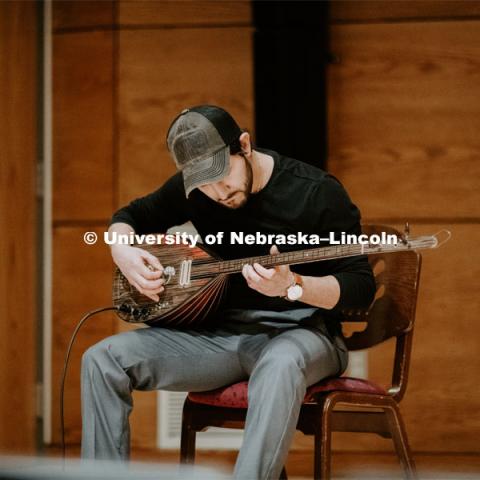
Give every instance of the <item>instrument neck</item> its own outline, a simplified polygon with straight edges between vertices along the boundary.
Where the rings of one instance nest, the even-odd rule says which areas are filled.
[[[283,265],[301,264],[332,259],[348,257],[367,254],[408,250],[414,248],[423,248],[414,246],[410,243],[400,243],[395,245],[385,244],[380,244],[376,245],[368,244],[341,245],[331,246],[281,253],[273,255],[269,255],[222,261],[219,262],[219,273],[235,273],[240,272],[245,264],[249,264],[258,263],[267,268]]]

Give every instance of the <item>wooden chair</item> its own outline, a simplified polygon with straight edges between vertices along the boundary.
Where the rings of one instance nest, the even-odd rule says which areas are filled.
[[[398,405],[406,391],[408,376],[421,263],[421,255],[414,251],[370,255],[369,259],[375,275],[377,287],[375,300],[367,311],[355,311],[345,312],[345,321],[350,322],[364,322],[366,329],[354,333],[344,341],[350,351],[370,348],[393,337],[396,341],[391,385],[387,390],[367,380],[344,377],[326,379],[308,388],[300,414],[297,429],[308,435],[314,435],[314,479],[329,479],[330,472],[331,432],[372,432],[387,438],[392,438],[406,478],[416,478],[415,464],[411,454],[405,429]],[[181,463],[194,463],[196,433],[210,427],[243,428],[246,414],[247,400],[247,382],[241,382],[214,391],[189,394],[184,404],[181,443]],[[375,225],[363,226],[364,233],[369,234],[383,232],[401,234],[390,227]],[[284,468],[280,478],[287,478]]]

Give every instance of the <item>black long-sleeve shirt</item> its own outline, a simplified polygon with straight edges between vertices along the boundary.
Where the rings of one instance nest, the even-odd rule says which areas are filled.
[[[123,222],[132,226],[138,234],[162,233],[171,227],[182,224],[190,220],[202,238],[209,234],[215,234],[220,231],[225,233],[224,242],[208,247],[225,260],[269,254],[270,245],[231,245],[228,241],[230,232],[277,234],[295,234],[299,232],[327,237],[330,232],[353,234],[361,234],[359,209],[352,203],[341,183],[331,175],[318,168],[284,156],[269,150],[257,149],[272,156],[274,160],[273,172],[266,186],[259,192],[251,195],[245,205],[237,209],[229,209],[217,203],[196,189],[186,199],[181,172],[177,173],[155,192],[133,201],[113,214],[112,223]],[[336,260],[332,260],[292,266],[291,270],[302,275],[319,276],[333,275],[340,284],[340,298],[335,308],[325,313],[337,316],[343,308],[366,308],[373,299],[375,291],[375,281],[366,255]],[[277,297],[268,297],[249,288],[241,274],[232,274],[224,307],[278,311],[308,307],[300,302],[290,302]],[[310,248],[319,246],[278,245],[280,252]]]

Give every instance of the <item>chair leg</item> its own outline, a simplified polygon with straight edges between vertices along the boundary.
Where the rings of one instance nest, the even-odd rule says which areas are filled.
[[[185,464],[193,464],[195,460],[195,448],[196,432],[192,430],[188,428],[182,428],[181,439],[180,463]]]
[[[328,400],[324,402],[323,409],[319,407],[319,420],[316,427],[314,437],[314,480],[330,480],[330,468],[331,464],[330,460],[331,452],[331,427],[330,416],[333,406]]]
[[[285,466],[284,466],[280,474],[279,480],[288,480],[288,478]]]
[[[417,479],[417,475],[415,463],[409,446],[408,439],[404,423],[400,412],[397,405],[393,404],[390,408],[386,408],[385,411],[395,449],[404,471],[404,475],[406,479]]]
[[[188,409],[187,400],[184,405],[182,420],[181,438],[180,459],[180,464],[193,464],[195,460],[195,455],[196,433],[190,426],[190,413]]]

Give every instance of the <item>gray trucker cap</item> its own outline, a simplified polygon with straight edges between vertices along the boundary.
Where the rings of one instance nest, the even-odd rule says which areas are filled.
[[[230,150],[229,145],[240,137],[242,131],[229,113],[217,106],[205,105],[200,105],[183,110],[172,123],[167,134],[167,146],[178,169],[181,170],[185,187],[186,197],[197,187],[222,180],[229,173],[230,161]]]

